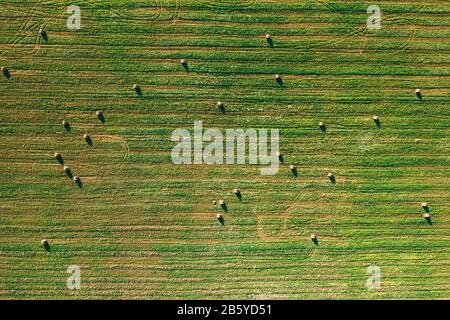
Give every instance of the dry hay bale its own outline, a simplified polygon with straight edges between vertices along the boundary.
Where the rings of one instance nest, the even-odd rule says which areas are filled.
[[[284,163],[284,157],[280,152],[276,152],[276,158],[277,156],[280,163]]]
[[[270,34],[266,34],[265,38],[266,38],[268,48],[269,47],[273,47],[273,40],[271,35]]]
[[[189,70],[189,66],[187,60],[185,59],[181,59],[180,62],[183,68],[187,71]]]
[[[326,126],[324,122],[319,122],[319,127],[322,132],[326,132]]]
[[[69,122],[65,120],[63,120],[62,123],[63,126],[66,131],[70,131],[71,130],[71,126]]]
[[[5,78],[10,79],[11,77],[11,75],[8,69],[7,68],[2,66],[1,69],[1,71]]]
[[[422,201],[421,206],[428,214],[429,210],[429,206],[427,202],[423,202]]]
[[[214,204],[212,205],[217,205],[217,201],[215,200],[214,199],[212,203]]]
[[[142,90],[139,85],[135,84],[134,83],[133,88],[138,96],[141,96],[142,94]]]
[[[416,89],[415,92],[418,99],[422,100],[423,96],[422,95],[421,89]]]
[[[236,188],[237,189],[233,189],[233,192],[239,200],[242,200],[242,194],[240,189]]]
[[[50,251],[50,245],[48,240],[44,239],[42,241],[41,239],[41,244],[46,251]]]
[[[332,183],[336,183],[336,178],[334,174],[332,173],[328,173],[327,175],[329,179]]]
[[[423,213],[423,218],[426,220],[429,225],[432,225],[432,222],[431,217],[429,213],[425,213],[424,215]]]
[[[68,166],[64,166],[63,169],[63,170],[69,178],[73,178],[73,175],[71,170]]]
[[[225,113],[225,104],[221,101],[220,100],[217,104],[217,108],[223,113]]]
[[[40,28],[42,29],[39,29],[39,35],[43,41],[44,40],[46,42],[48,42],[48,37],[47,33],[44,29]]]
[[[92,146],[93,145],[93,141],[90,135],[86,134],[84,134],[83,137],[86,142],[89,146]]]
[[[296,166],[294,165],[290,165],[290,169],[293,175],[296,177],[298,176],[298,171]]]
[[[415,139],[415,143],[418,144],[422,142],[422,140],[420,139]]]
[[[226,202],[223,200],[219,200],[219,204],[224,211],[227,212],[228,212],[228,208]]]
[[[224,215],[218,214],[216,216],[218,220],[222,226],[225,224],[225,220],[223,216]]]
[[[376,126],[380,128],[381,127],[381,123],[380,119],[377,115],[373,115],[372,118],[376,125]]]
[[[100,122],[105,123],[105,119],[104,115],[102,111],[96,111],[96,115],[98,118]]]
[[[79,176],[75,176],[74,175],[73,180],[77,185],[77,186],[81,188],[82,186],[82,182],[80,177]]]
[[[57,152],[55,152],[54,157],[61,165],[64,165],[64,160],[61,154]]]
[[[283,80],[281,76],[282,75],[276,74],[275,77],[276,80],[279,85],[283,85]]]
[[[318,239],[316,234],[314,232],[310,237],[312,241],[315,245],[318,245]]]

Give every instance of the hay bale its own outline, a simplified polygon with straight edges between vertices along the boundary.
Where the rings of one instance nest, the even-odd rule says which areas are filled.
[[[372,118],[376,125],[376,126],[380,128],[381,127],[381,123],[380,119],[377,115],[373,115]]]
[[[86,134],[84,134],[83,137],[86,142],[89,146],[92,146],[93,142],[93,141],[90,135]]]
[[[296,177],[298,176],[298,171],[296,166],[294,165],[290,165],[290,169],[293,175]]]
[[[71,170],[68,166],[64,166],[63,169],[63,170],[69,178],[73,178],[73,175]]]
[[[319,122],[319,127],[322,132],[326,132],[326,126],[324,122]]]
[[[45,40],[43,41],[48,42],[48,36],[45,30],[41,28],[40,30],[39,28],[39,34],[42,40]]]
[[[271,35],[269,34],[268,33],[265,37],[267,42],[267,46],[269,47],[273,47],[273,40]]]
[[[214,199],[212,203],[214,204],[212,205],[217,205],[217,201],[215,200]]]
[[[233,192],[239,200],[242,200],[242,197],[241,190],[237,188],[232,190],[234,191]]]
[[[181,59],[180,62],[183,68],[187,71],[189,70],[189,66],[187,60],[185,59]]]
[[[428,203],[426,202],[422,202],[421,205],[423,208],[427,208],[428,207]]]
[[[415,142],[416,144],[421,143],[422,140],[420,139],[415,139]]]
[[[276,158],[277,156],[280,163],[284,163],[284,156],[279,152],[277,152],[276,154]]]
[[[1,69],[1,71],[5,78],[10,79],[11,77],[11,75],[8,69],[7,68],[2,66]]]
[[[432,220],[430,215],[427,211],[427,213],[423,214],[423,218],[426,220],[429,225],[432,225]]]
[[[281,76],[282,75],[276,74],[275,77],[276,80],[279,85],[282,85],[283,84],[283,80]]]
[[[104,115],[102,111],[96,111],[96,115],[98,118],[100,122],[105,123],[105,119]]]
[[[227,212],[228,212],[228,208],[226,202],[223,200],[219,200],[219,204],[224,211]]]
[[[70,131],[71,130],[71,126],[69,122],[65,120],[63,120],[62,123],[63,126],[66,131]]]
[[[44,239],[42,241],[41,239],[41,244],[46,251],[50,251],[50,245],[48,240]]]
[[[135,85],[134,83],[133,88],[138,96],[141,96],[142,94],[142,90],[140,86],[136,84]]]
[[[416,89],[415,92],[418,99],[422,100],[423,96],[422,95],[421,89]]]
[[[334,174],[332,173],[328,173],[327,175],[329,179],[332,183],[336,183],[336,179]]]
[[[75,176],[74,175],[73,180],[79,188],[82,188],[82,182],[80,177],[79,176]]]
[[[314,232],[310,237],[312,241],[315,245],[318,245],[318,239],[316,234]]]
[[[223,102],[219,101],[217,104],[218,109],[223,113],[225,113],[225,106]]]
[[[57,152],[55,152],[54,157],[62,166],[64,163],[64,162],[63,158],[61,154]]]
[[[218,220],[222,226],[226,223],[225,222],[223,215],[219,214],[216,215],[216,216]]]

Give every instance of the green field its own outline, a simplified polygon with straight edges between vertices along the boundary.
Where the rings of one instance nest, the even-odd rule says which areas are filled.
[[[82,30],[69,30],[66,25],[68,1],[0,0],[0,65],[8,68],[12,78],[0,77],[0,299],[450,299],[450,3],[445,0],[354,1],[302,0],[80,0]],[[280,129],[280,148],[285,160],[276,176],[261,176],[259,165],[173,165],[171,133],[178,128],[192,129],[195,120],[202,121],[204,128]],[[367,29],[367,6],[377,3],[382,11],[382,29]],[[70,265],[81,268],[81,290],[69,290],[66,285]],[[369,290],[366,285],[370,264],[381,269],[381,288]],[[59,151],[74,174],[81,177],[82,188],[69,179],[53,155]],[[422,201],[429,203],[431,225],[423,217]],[[226,214],[212,201],[224,199],[229,209]],[[225,102],[225,115],[216,108],[217,101]],[[88,132],[94,143],[90,147],[82,137]],[[235,188],[242,190],[242,202],[231,192]],[[298,167],[298,178],[292,175],[289,167],[293,164]],[[215,217],[220,212],[227,222],[222,226]],[[104,111],[105,123],[99,121],[95,112]],[[139,84],[143,95],[137,96],[132,84]],[[72,125],[69,133],[61,124],[64,119]],[[335,173],[335,185],[327,179],[328,172]],[[189,70],[184,69],[179,59],[188,59]],[[267,46],[266,34],[272,35],[273,47]],[[378,115],[382,126],[377,127],[371,116]],[[48,34],[47,42],[38,34],[41,28]],[[46,238],[51,246],[45,250],[40,242]],[[275,81],[275,74],[283,76],[282,86]],[[326,134],[319,129],[319,122],[326,123]],[[416,96],[415,89],[421,88],[422,100]],[[317,246],[309,237],[317,233]]]

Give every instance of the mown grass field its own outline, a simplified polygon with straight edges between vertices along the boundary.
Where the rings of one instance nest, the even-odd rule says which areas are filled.
[[[346,299],[450,299],[449,147],[450,107],[450,2],[442,0],[356,1],[184,0],[76,1],[81,8],[82,30],[67,30],[66,1],[0,0],[0,65],[8,67],[12,79],[0,79],[0,299]],[[276,176],[261,176],[258,165],[172,165],[170,154],[175,142],[169,141],[174,128],[192,128],[195,120],[202,120],[204,128],[280,128],[280,148],[286,160]],[[373,3],[382,9],[382,30],[367,30],[367,9]],[[81,267],[81,290],[67,290],[67,266]],[[68,167],[83,180],[83,188],[76,187],[52,156],[60,151]],[[381,267],[381,290],[367,290],[368,265]],[[224,227],[215,218],[221,210],[211,202],[223,198],[229,206]],[[429,202],[432,226],[425,221],[420,202]],[[45,28],[49,38],[47,44],[38,35],[39,28]],[[216,101],[224,101],[227,114],[217,111]],[[239,202],[231,191],[240,187],[243,199]],[[100,123],[94,112],[102,110],[107,121]],[[299,177],[293,177],[288,167],[297,164]],[[82,134],[91,134],[93,146],[86,145]],[[179,59],[188,59],[190,71],[184,71]],[[274,47],[267,47],[265,35],[272,34]],[[68,133],[60,123],[68,120],[73,128]],[[133,91],[133,83],[142,87],[141,98]],[[335,173],[336,185],[328,181],[327,172]],[[41,239],[49,240],[50,251],[43,250]],[[309,237],[316,232],[320,244],[315,246]],[[372,115],[379,115],[382,127],[375,126]],[[321,120],[328,126],[325,134],[317,127]],[[276,84],[275,73],[283,76],[283,86]],[[415,89],[422,89],[423,99],[416,98]]]

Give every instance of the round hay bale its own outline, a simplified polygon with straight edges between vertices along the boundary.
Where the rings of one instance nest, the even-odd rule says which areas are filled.
[[[44,239],[42,240],[41,241],[41,245],[46,246],[50,245],[49,244],[48,240]]]
[[[63,158],[61,154],[57,152],[55,152],[54,157],[59,163],[63,165],[64,163],[64,162]]]
[[[325,127],[325,123],[323,122],[319,122],[319,126],[320,128],[324,128]]]
[[[217,201],[215,200],[214,199],[212,203],[214,204],[212,205],[217,205]]]
[[[5,78],[10,79],[11,77],[11,75],[8,69],[7,68],[2,66],[0,69],[2,74],[3,74]]]
[[[223,225],[225,224],[225,220],[223,216],[224,215],[218,214],[217,213],[216,217],[220,224]]]
[[[275,77],[275,79],[279,85],[282,85],[283,84],[283,80],[280,74],[276,74]]]
[[[73,181],[77,183],[81,182],[81,178],[78,176],[74,176],[73,179]]]
[[[375,121],[379,121],[379,117],[375,115],[373,115],[372,119]]]
[[[189,69],[188,61],[185,59],[181,59],[180,62],[182,66],[185,70],[186,71],[190,70]]]
[[[217,108],[223,113],[225,113],[225,104],[223,102],[219,101],[217,104]]]
[[[428,208],[428,203],[426,202],[422,202],[421,204],[422,208]]]
[[[233,193],[236,194],[240,194],[241,193],[240,189],[236,189],[238,188],[234,189],[233,188]]]
[[[417,94],[421,94],[421,89],[416,89],[415,92]]]
[[[265,38],[266,38],[267,44],[267,46],[272,48],[274,46],[273,44],[273,40],[271,35],[269,34],[267,34]]]
[[[290,165],[290,170],[293,171],[297,169],[295,165]]]
[[[71,127],[69,122],[65,120],[63,120],[62,123],[63,127],[68,131],[69,131]]]
[[[225,201],[223,200],[219,200],[219,205],[223,206],[226,205]]]
[[[311,233],[311,239],[313,240],[317,240],[317,236],[314,232],[312,235]]]
[[[43,40],[46,42],[48,41],[48,37],[47,33],[44,29],[40,28],[39,31],[39,35],[42,39]]]
[[[423,213],[423,217],[426,219],[430,219],[430,214],[429,213],[425,213],[424,215]]]
[[[422,140],[420,139],[415,139],[415,142],[416,144],[421,143]]]

